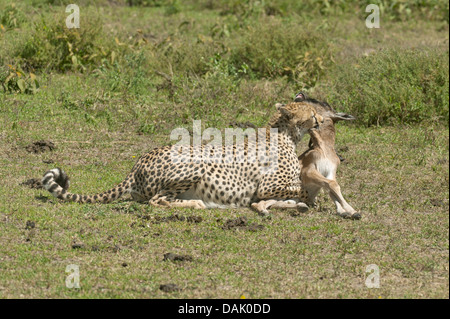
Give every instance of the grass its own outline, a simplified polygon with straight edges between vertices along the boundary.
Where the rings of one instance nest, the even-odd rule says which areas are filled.
[[[24,2],[6,1],[0,5],[0,131],[0,298],[240,298],[387,298],[448,298],[449,160],[448,98],[448,3],[382,1],[382,29],[370,30],[364,27],[364,1],[335,1],[327,7],[316,1],[304,1],[302,9],[294,1],[147,1],[115,2],[99,1],[95,7],[80,0],[82,29],[69,31],[64,28],[65,8],[58,0],[31,0]],[[338,124],[337,151],[346,159],[338,170],[338,180],[349,203],[364,215],[361,221],[344,220],[334,215],[334,207],[325,194],[321,194],[319,207],[299,216],[278,210],[267,220],[248,209],[204,210],[158,209],[124,200],[105,205],[84,205],[60,202],[45,192],[20,185],[54,167],[63,167],[72,179],[71,191],[88,194],[104,190],[121,181],[141,154],[152,148],[170,143],[170,132],[177,127],[192,128],[192,120],[202,120],[202,126],[223,129],[234,123],[250,122],[261,128],[274,110],[274,103],[288,101],[301,89],[313,96],[326,99],[339,110],[358,116],[354,124]],[[81,290],[65,288],[66,267],[72,263],[80,267]],[[378,264],[381,276],[379,290],[365,287],[366,265]],[[51,152],[29,153],[25,147],[36,140],[51,140],[57,147]],[[264,229],[245,227],[222,229],[225,221],[243,216]],[[192,256],[192,261],[177,262],[163,261],[165,252]],[[159,290],[160,284],[176,283],[182,290],[169,293]],[[164,217],[175,216],[201,216],[199,223]]]
[[[448,123],[449,111],[447,100],[449,100],[448,86],[448,72],[449,52],[440,50],[409,50],[402,52],[390,49],[361,58],[352,66],[341,67],[338,72],[332,96],[329,100],[339,102],[343,109],[359,118],[361,122],[369,126],[387,122],[396,123],[421,122],[426,119],[439,118]],[[389,104],[389,108],[381,107]]]
[[[0,195],[2,206],[0,210],[1,229],[0,290],[3,298],[23,297],[130,298],[238,298],[242,293],[248,298],[424,298],[443,298],[448,294],[448,129],[436,126],[425,131],[416,127],[362,129],[340,126],[338,138],[338,148],[346,159],[339,172],[339,180],[346,199],[364,215],[359,222],[344,220],[334,215],[334,208],[327,197],[322,194],[319,208],[300,216],[292,216],[286,212],[275,212],[270,220],[260,218],[248,209],[232,210],[165,210],[125,201],[104,205],[82,205],[60,202],[41,190],[31,190],[17,184],[55,165],[65,167],[72,178],[72,191],[91,193],[119,182],[134,162],[132,156],[149,147],[149,140],[126,132],[107,137],[94,130],[76,141],[53,139],[59,148],[52,154],[30,155],[21,147],[11,151],[12,142],[6,142],[1,157],[4,187]],[[245,215],[250,221],[264,226],[263,230],[252,232],[245,229],[223,230],[224,221]],[[381,289],[371,290],[364,285],[365,266],[377,263],[381,272]],[[80,268],[81,290],[65,289],[65,266],[76,263]],[[202,223],[179,221],[157,223],[156,216],[169,216],[175,213],[187,216],[202,216]],[[162,255],[168,252],[191,255],[193,262],[165,262]],[[184,289],[170,295],[159,291],[159,285],[172,282]],[[34,221],[36,228],[26,229],[27,221]],[[43,164],[42,159],[54,159],[55,164]],[[84,245],[79,249],[71,248],[74,241]]]

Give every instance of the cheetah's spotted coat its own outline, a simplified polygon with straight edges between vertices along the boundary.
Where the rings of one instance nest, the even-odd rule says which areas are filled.
[[[286,105],[277,105],[277,111],[266,127],[266,145],[270,145],[270,127],[278,130],[277,140],[278,144],[277,167],[275,171],[263,171],[261,166],[268,166],[259,161],[253,162],[248,160],[247,153],[250,146],[256,146],[246,139],[243,157],[236,152],[236,145],[233,149],[234,160],[229,163],[197,162],[193,161],[176,163],[170,159],[174,145],[155,149],[144,155],[138,160],[124,181],[108,191],[95,195],[79,195],[68,192],[69,180],[65,172],[58,168],[46,172],[42,180],[44,187],[55,196],[63,200],[84,203],[108,203],[119,198],[125,193],[130,193],[134,200],[144,202],[159,206],[201,208],[218,207],[222,208],[246,206],[267,199],[293,199],[305,201],[307,197],[306,191],[302,190],[300,182],[300,169],[296,153],[296,147],[305,133],[311,128],[316,126],[324,120],[316,111],[313,104],[308,102],[293,102]]]

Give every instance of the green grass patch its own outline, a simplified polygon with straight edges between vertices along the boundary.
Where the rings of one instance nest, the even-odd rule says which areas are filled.
[[[449,119],[449,58],[448,51],[429,49],[402,50],[392,49],[374,53],[359,59],[352,64],[336,68],[336,75],[333,79],[333,89],[329,92],[330,100],[339,105],[346,111],[358,117],[359,121],[366,125],[378,125],[402,123],[419,123],[425,121],[437,120],[447,123]]]
[[[240,298],[387,298],[448,298],[449,131],[448,126],[448,1],[378,1],[382,10],[382,28],[369,30],[364,26],[366,1],[287,1],[283,0],[179,1],[80,0],[81,30],[65,29],[65,1],[52,0],[1,1],[0,6],[0,210],[0,298]],[[170,132],[177,127],[192,129],[192,120],[202,120],[202,129],[252,125],[263,128],[274,111],[274,103],[290,101],[300,89],[314,97],[326,99],[336,108],[359,117],[354,124],[338,124],[336,149],[344,159],[337,176],[344,196],[364,217],[359,221],[348,221],[334,215],[335,208],[325,193],[319,196],[319,206],[300,216],[277,210],[270,219],[261,218],[248,209],[167,210],[123,200],[107,205],[82,205],[61,202],[43,190],[28,188],[20,183],[59,166],[71,176],[71,190],[81,193],[94,193],[108,189],[123,180],[139,156],[155,147],[170,144]],[[372,264],[380,266],[381,288],[376,290],[365,287],[366,266]],[[65,287],[66,267],[73,264],[80,266],[81,290]],[[225,221],[242,216],[262,227],[223,229]],[[27,146],[38,140],[50,140],[57,148],[40,154],[27,152]],[[192,256],[192,262],[163,262],[165,252]],[[176,283],[182,290],[169,294],[158,289],[160,284]]]

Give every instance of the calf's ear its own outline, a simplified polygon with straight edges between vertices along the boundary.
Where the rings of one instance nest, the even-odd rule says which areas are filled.
[[[335,113],[330,116],[334,122],[341,121],[339,120],[343,120],[350,121],[348,120],[353,120],[357,119],[353,116],[349,114],[343,113]]]

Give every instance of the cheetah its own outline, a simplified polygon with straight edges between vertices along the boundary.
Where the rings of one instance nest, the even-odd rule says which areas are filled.
[[[154,149],[139,158],[126,178],[116,186],[104,192],[94,195],[81,195],[67,192],[70,184],[68,175],[61,169],[55,168],[45,173],[42,180],[44,188],[61,200],[82,203],[109,203],[119,198],[126,193],[130,193],[133,200],[161,207],[183,207],[199,209],[248,207],[253,203],[268,199],[306,201],[307,197],[306,191],[301,188],[300,179],[300,169],[296,153],[296,147],[309,129],[319,126],[324,120],[311,102],[292,102],[285,105],[277,104],[275,113],[256,140],[245,138],[242,149],[234,145],[230,149],[222,146],[222,157],[207,161],[199,160],[198,152],[208,153],[207,145],[201,145],[201,150],[189,145],[189,160],[181,161],[177,156],[182,152],[173,145]],[[250,156],[252,150],[259,148],[260,152],[256,159]],[[267,147],[273,140],[276,148]],[[265,139],[262,148],[259,143]],[[263,158],[259,158],[259,154],[263,154]]]

